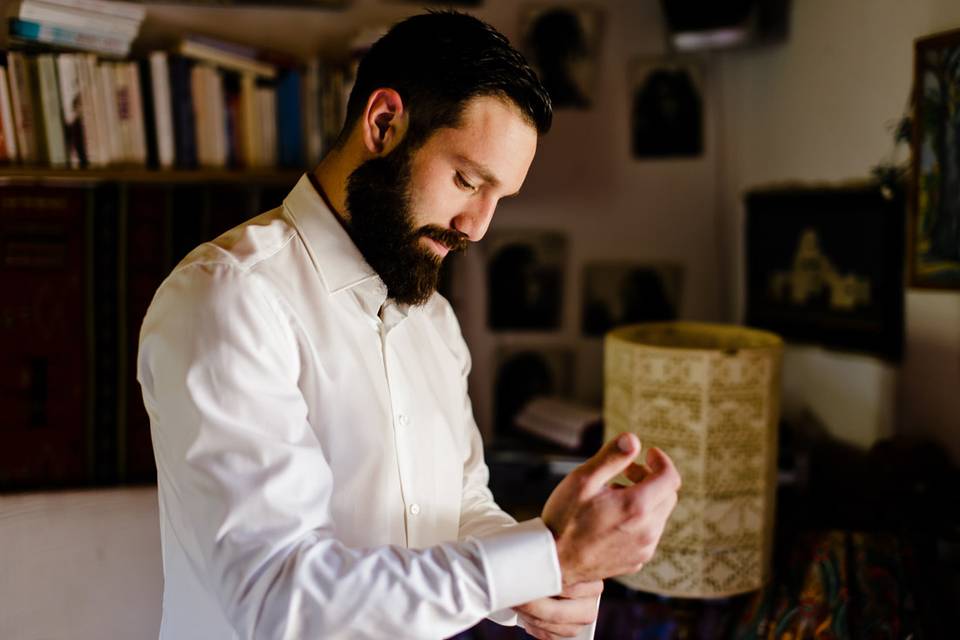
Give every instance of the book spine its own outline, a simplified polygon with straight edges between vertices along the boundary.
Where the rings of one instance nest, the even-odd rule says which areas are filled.
[[[145,58],[138,61],[138,80],[140,89],[144,129],[144,136],[146,165],[151,168],[159,167],[159,156],[156,124],[157,120],[155,110],[153,95],[152,64],[150,59]]]
[[[32,0],[24,0],[20,5],[17,17],[25,21],[50,24],[78,31],[83,31],[98,34],[121,36],[131,39],[135,38],[139,29],[139,23],[129,20],[100,13],[94,13],[65,6],[60,7]]]
[[[286,167],[299,168],[304,166],[303,155],[303,144],[304,134],[302,126],[302,76],[300,72],[295,70],[289,70],[282,77],[277,88],[277,96],[278,116],[277,120],[278,136],[278,160],[280,165]]]
[[[58,76],[64,127],[65,146],[67,161],[72,168],[87,167],[89,163],[85,139],[81,91],[76,59],[74,54],[59,54],[57,58]]]
[[[16,18],[9,18],[9,30],[11,37],[26,41],[74,48],[82,50],[118,56],[125,56],[129,51],[130,41],[126,39],[103,34],[97,34],[69,29],[52,25],[23,20]]]
[[[93,56],[89,54],[79,54],[74,58],[77,68],[81,97],[80,104],[82,115],[84,142],[90,167],[101,167],[107,164],[106,150],[102,143],[101,122],[99,116],[97,92],[95,78]]]
[[[37,57],[31,55],[24,58],[25,63],[26,79],[29,85],[29,93],[31,97],[31,120],[33,124],[36,160],[37,163],[42,165],[49,162],[47,134],[44,122],[43,99],[41,90],[39,70]]]
[[[158,163],[161,168],[172,168],[175,162],[174,129],[172,110],[172,102],[167,52],[159,51],[154,51],[149,56],[151,71],[152,90],[158,155]]]
[[[88,479],[84,444],[87,422],[88,362],[87,344],[88,328],[83,311],[88,305],[84,267],[87,256],[86,231],[87,202],[85,189],[47,186],[40,195],[34,185],[0,185],[0,289],[5,293],[0,300],[0,346],[3,362],[4,389],[0,397],[0,490],[84,484]]]
[[[145,8],[137,4],[107,0],[42,0],[41,4],[59,7],[66,7],[84,11],[93,14],[119,18],[138,23],[143,21],[146,13]]]
[[[114,79],[114,63],[108,62],[100,62],[97,66],[100,81],[98,86],[101,92],[106,125],[105,130],[105,141],[110,151],[109,157],[111,163],[116,163],[124,160],[124,152],[122,130],[117,108],[116,91]]]
[[[15,162],[19,160],[13,112],[9,90],[9,84],[5,56],[0,70],[0,132],[2,132],[4,161]]]
[[[145,119],[144,107],[138,67],[135,62],[127,62],[120,65],[128,89],[132,132],[131,161],[140,165],[145,165],[147,161]]]
[[[118,63],[111,66],[113,87],[112,100],[117,122],[120,150],[117,158],[119,162],[128,163],[134,162],[134,119],[131,101],[131,92],[126,71],[126,63]]]
[[[64,167],[67,163],[63,122],[56,69],[55,57],[51,54],[39,55],[37,61],[42,111],[47,145],[47,151],[50,164],[55,167]]]
[[[197,168],[197,160],[196,121],[192,96],[191,77],[192,62],[181,56],[173,55],[168,57],[168,66],[170,77],[171,104],[173,117],[174,132],[175,165],[180,168],[189,169]]]
[[[9,85],[17,143],[22,161],[27,164],[36,164],[38,159],[35,128],[36,124],[33,120],[33,107],[25,55],[21,53],[10,51],[8,55],[8,63]]]

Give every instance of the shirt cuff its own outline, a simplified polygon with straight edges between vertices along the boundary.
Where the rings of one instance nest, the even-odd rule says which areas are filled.
[[[539,517],[503,529],[494,534],[474,539],[480,549],[480,554],[487,580],[491,610],[495,612],[538,599],[559,594],[562,589],[562,578],[553,535]]]

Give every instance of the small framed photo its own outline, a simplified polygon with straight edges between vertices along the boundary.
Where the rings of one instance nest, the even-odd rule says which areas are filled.
[[[897,362],[902,356],[904,329],[903,240],[905,205],[903,194],[872,185],[846,187],[755,191],[746,195],[746,324],[772,331],[791,341],[818,344],[840,350],[862,352]]]
[[[515,418],[528,402],[537,397],[568,397],[572,394],[574,354],[572,350],[563,347],[523,346],[500,347],[495,353],[496,373],[494,384],[494,430],[498,439],[509,438],[517,435]]]
[[[482,246],[486,260],[488,299],[488,326],[493,331],[516,330],[551,330],[559,328],[562,314],[562,298],[567,250],[567,236],[561,232],[537,230],[503,230],[489,233]]]
[[[960,289],[960,29],[916,40],[915,47],[914,107],[912,148],[913,180],[908,257],[910,285],[919,288],[944,289]]]
[[[601,336],[616,326],[644,322],[668,321],[677,319],[681,300],[683,269],[680,264],[658,264],[623,261],[601,261],[586,264],[584,268],[583,288],[582,331],[585,336]]]
[[[598,7],[590,5],[572,5],[539,4],[526,6],[521,13],[521,47],[528,61],[536,70],[540,79],[550,95],[554,108],[587,108],[591,105],[594,92],[601,38],[602,13]]]
[[[696,58],[682,57],[674,59],[647,60],[639,59],[632,62],[629,69],[630,82],[631,144],[633,156],[638,159],[700,157],[704,150],[704,76],[703,65]]]

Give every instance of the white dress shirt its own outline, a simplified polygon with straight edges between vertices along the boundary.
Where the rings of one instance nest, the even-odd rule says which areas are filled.
[[[470,627],[486,616],[511,624],[510,607],[561,591],[561,576],[552,535],[539,519],[518,524],[495,504],[487,487],[488,473],[467,393],[469,355],[450,305],[438,294],[420,307],[401,306],[386,298],[386,289],[305,174],[280,206],[191,251],[160,286],[142,326],[137,372],[150,422],[157,465],[164,578],[162,640],[225,639],[443,638]]]

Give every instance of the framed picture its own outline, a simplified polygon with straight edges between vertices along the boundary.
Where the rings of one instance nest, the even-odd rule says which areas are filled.
[[[903,227],[905,208],[903,195],[870,184],[857,187],[770,190],[750,192],[746,197],[746,324],[774,331],[790,341],[813,343],[844,350],[863,352],[897,362],[902,356],[904,287],[903,278]]]
[[[527,59],[534,68],[550,95],[554,108],[587,108],[591,105],[601,38],[601,10],[593,5],[570,5],[540,4],[525,7],[521,13],[521,47]]]
[[[912,153],[913,163],[913,181],[908,259],[911,286],[923,288],[960,289],[960,29],[916,40],[915,47],[914,107]]]
[[[679,264],[655,264],[624,261],[589,262],[584,268],[583,290],[582,327],[583,334],[587,336],[601,336],[616,326],[644,322],[676,320],[680,303],[683,269]]]
[[[569,397],[572,392],[574,355],[571,349],[560,347],[526,347],[512,346],[499,348],[495,353],[496,373],[494,384],[494,428],[497,439],[521,437],[514,422],[517,415],[529,401],[537,397]]]
[[[488,325],[491,330],[550,330],[560,328],[564,272],[567,250],[567,236],[561,232],[536,230],[503,230],[489,233],[483,244],[486,261],[488,296]]]
[[[689,56],[664,60],[635,60],[630,64],[629,71],[631,126],[631,147],[634,158],[662,158],[695,157],[702,155],[704,148],[704,78],[703,65],[696,59]]]

